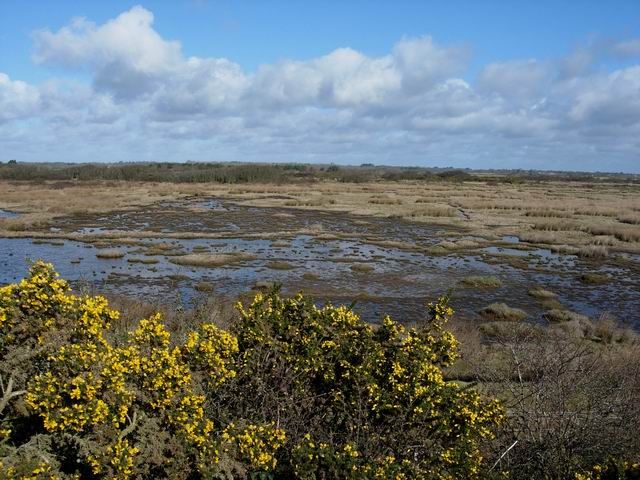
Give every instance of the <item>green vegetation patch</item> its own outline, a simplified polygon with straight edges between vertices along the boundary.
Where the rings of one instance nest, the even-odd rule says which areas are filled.
[[[596,285],[601,284],[605,284],[610,281],[610,277],[606,274],[594,273],[584,273],[579,276],[579,280],[583,283],[588,284],[592,284]]]
[[[502,281],[497,277],[488,275],[484,276],[480,275],[474,276],[469,276],[465,278],[460,281],[461,284],[466,287],[479,288],[497,288],[502,286]]]

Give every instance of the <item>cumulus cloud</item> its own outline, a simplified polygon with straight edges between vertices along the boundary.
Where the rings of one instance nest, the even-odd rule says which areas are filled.
[[[16,80],[12,80],[7,74],[0,73],[0,123],[28,116],[37,112],[40,100],[40,97],[38,89],[24,82]]]
[[[33,59],[37,63],[86,69],[94,72],[94,82],[97,87],[109,90],[122,97],[127,98],[146,93],[164,76],[179,68],[182,61],[180,43],[175,41],[165,41],[152,27],[154,18],[152,12],[137,6],[102,25],[98,26],[83,18],[74,19],[69,26],[63,27],[57,32],[41,30],[34,33],[35,49]]]
[[[93,148],[109,153],[103,159],[169,159],[370,161],[392,163],[436,163],[443,165],[582,168],[593,164],[602,169],[640,169],[640,65],[629,65],[640,52],[638,40],[587,43],[561,59],[517,59],[486,64],[474,79],[468,79],[469,46],[443,45],[429,36],[400,38],[386,55],[371,56],[346,46],[305,61],[283,60],[248,72],[231,59],[188,57],[178,41],[165,39],[153,28],[154,15],[139,5],[100,25],[79,17],[57,31],[35,31],[33,60],[40,65],[80,71],[90,76],[90,83],[55,78],[40,85],[30,85],[0,73],[0,120],[5,126],[0,134],[0,145],[15,147],[24,138],[25,122],[36,118],[40,129],[36,140],[25,151],[52,155],[62,150],[75,152],[79,161]],[[625,59],[625,65],[609,71],[598,63],[612,57]]]

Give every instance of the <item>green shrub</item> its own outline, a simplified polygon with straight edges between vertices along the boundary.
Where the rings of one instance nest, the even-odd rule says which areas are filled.
[[[482,464],[481,441],[489,438],[504,414],[495,400],[483,400],[476,391],[445,380],[441,369],[457,360],[457,341],[443,326],[452,312],[445,297],[428,307],[428,319],[409,330],[387,317],[378,328],[365,323],[348,307],[317,307],[304,297],[282,298],[275,289],[267,295],[258,292],[250,306],[239,306],[239,317],[232,334],[210,323],[198,324],[178,338],[172,337],[158,313],[140,321],[128,335],[113,332],[111,326],[120,318],[103,297],[75,296],[48,263],[36,262],[22,282],[0,288],[0,369],[3,397],[0,406],[0,478],[295,478],[306,479],[329,478],[427,478],[450,479],[479,477]]]
[[[240,307],[241,317],[235,328],[242,366],[229,385],[234,386],[235,414],[256,420],[278,422],[287,433],[287,444],[279,453],[277,478],[472,478],[478,473],[481,463],[479,441],[491,436],[491,428],[502,418],[502,410],[496,402],[482,400],[476,391],[443,380],[442,369],[457,359],[457,341],[443,326],[452,312],[445,298],[429,306],[428,319],[421,325],[409,330],[387,317],[378,328],[365,323],[347,307],[326,306],[319,309],[303,296],[284,299],[275,291],[266,295],[258,294],[248,307]],[[218,399],[218,415],[229,407],[225,399]]]

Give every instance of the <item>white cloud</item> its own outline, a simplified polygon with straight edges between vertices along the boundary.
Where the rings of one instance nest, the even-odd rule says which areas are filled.
[[[614,125],[635,125],[640,124],[640,66],[635,66],[615,71],[608,75],[592,79],[584,84],[577,93],[575,102],[569,114],[574,121],[584,123]]]
[[[95,85],[99,88],[107,89],[124,98],[128,98],[148,92],[161,77],[179,68],[182,63],[180,42],[163,40],[153,28],[153,13],[139,6],[137,6],[100,26],[81,18],[74,19],[69,26],[64,27],[55,33],[48,30],[41,30],[34,33],[35,51],[33,58],[37,63],[86,69],[93,72]]]
[[[25,137],[25,122],[36,119],[38,125],[24,151],[37,160],[37,151],[54,159],[87,160],[93,146],[105,155],[104,159],[166,159],[377,161],[405,163],[434,162],[453,165],[574,168],[596,161],[606,152],[608,165],[625,165],[627,169],[640,170],[640,65],[626,65],[608,73],[598,62],[609,57],[632,59],[639,49],[635,39],[614,43],[590,42],[561,59],[518,59],[487,64],[473,82],[464,79],[470,55],[469,47],[437,44],[430,36],[401,39],[384,55],[374,57],[347,47],[304,61],[285,60],[261,66],[252,74],[230,59],[186,57],[179,42],[163,38],[153,27],[153,14],[142,7],[135,7],[100,25],[79,18],[57,31],[43,30],[34,33],[34,61],[43,65],[82,71],[90,76],[91,83],[55,79],[33,86],[0,73],[0,146],[15,148]]]
[[[12,80],[7,74],[0,73],[0,123],[15,119],[26,117],[31,115],[37,113],[40,100],[38,89],[24,82],[16,80]]]

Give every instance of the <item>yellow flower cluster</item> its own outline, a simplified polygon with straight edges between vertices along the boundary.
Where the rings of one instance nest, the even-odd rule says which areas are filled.
[[[23,480],[57,480],[60,478],[53,473],[50,465],[42,462],[32,466],[22,466],[19,468],[12,465],[5,465],[0,459],[0,479]]]
[[[479,449],[479,440],[491,436],[491,428],[503,418],[503,411],[497,402],[484,402],[475,390],[464,390],[454,383],[444,380],[442,367],[449,365],[457,358],[457,340],[443,327],[453,312],[445,297],[428,306],[429,317],[423,324],[409,329],[386,317],[378,328],[365,323],[350,308],[327,305],[319,309],[299,295],[288,300],[272,294],[256,296],[252,304],[245,308],[239,307],[243,319],[237,333],[246,365],[252,365],[252,353],[267,350],[299,375],[293,380],[299,389],[313,389],[305,394],[322,398],[322,408],[332,412],[334,419],[347,418],[345,425],[332,425],[328,428],[350,432],[361,428],[362,435],[370,438],[378,436],[381,442],[389,442],[388,448],[396,454],[389,466],[379,458],[362,459],[356,444],[345,443],[344,448],[338,450],[325,444],[298,446],[296,454],[300,460],[302,478],[315,478],[319,471],[367,471],[367,478],[408,478],[428,472],[429,478],[447,478],[449,468],[444,460],[450,457],[456,460],[454,476],[476,477],[482,459]],[[378,434],[378,430],[393,429],[409,424],[421,426],[415,432]],[[404,448],[391,438],[406,438],[412,448]],[[256,370],[253,375],[265,375]],[[263,365],[258,358],[255,365]]]
[[[99,456],[93,455],[88,455],[88,461],[91,466],[93,473],[97,475],[103,473],[108,466],[110,471],[109,480],[127,480],[132,475],[135,456],[139,453],[139,449],[131,445],[127,439],[118,439],[115,444],[110,446]]]
[[[221,443],[225,451],[228,452],[234,449],[239,453],[240,457],[246,461],[253,467],[260,470],[272,470],[276,465],[275,453],[284,443],[286,439],[285,432],[277,428],[273,424],[261,425],[249,425],[241,429],[237,428],[234,424],[230,424],[224,431],[221,437]]]
[[[71,294],[68,283],[60,278],[51,264],[38,261],[31,266],[28,277],[17,283],[0,288],[0,328],[5,333],[4,340],[7,345],[22,343],[26,337],[35,338],[39,344],[43,342],[43,335],[49,331],[57,332],[67,325],[71,327],[70,341],[84,341],[103,342],[102,333],[120,314],[116,311],[109,309],[106,299],[102,297],[80,297]]]
[[[217,387],[225,381],[234,377],[236,373],[232,365],[233,356],[238,353],[238,342],[235,337],[212,324],[201,324],[198,331],[190,332],[183,348],[184,357],[193,370],[206,372],[208,384],[212,387]]]
[[[364,459],[353,443],[347,443],[336,449],[323,442],[315,442],[310,434],[306,434],[301,442],[293,448],[294,464],[294,470],[298,478],[306,479],[317,478],[317,472],[318,466],[327,467],[329,471],[341,472],[340,478],[355,480],[369,479],[374,480],[407,480],[415,478],[437,478],[435,477],[423,477],[410,461],[397,459],[393,455],[389,455],[369,461]]]
[[[50,264],[37,262],[31,268],[29,277],[18,284],[0,288],[0,333],[3,345],[7,345],[7,339],[36,338],[38,342],[52,338],[63,338],[61,346],[52,345],[43,359],[46,367],[28,382],[25,398],[27,405],[41,416],[45,431],[84,435],[98,432],[111,437],[85,459],[93,471],[119,479],[129,478],[134,471],[139,452],[135,443],[136,411],[155,418],[158,426],[182,441],[201,470],[209,469],[218,462],[220,436],[214,435],[214,425],[204,412],[205,396],[197,393],[193,373],[203,374],[211,386],[218,386],[235,375],[234,363],[239,344],[234,336],[210,324],[200,325],[199,330],[189,334],[184,345],[172,345],[171,336],[163,324],[159,314],[140,321],[125,344],[116,346],[109,341],[107,334],[110,326],[118,317],[118,312],[111,310],[104,297],[79,297],[72,295],[66,282],[60,280]],[[247,427],[232,437],[225,430],[226,442],[232,441],[240,455],[247,458],[255,468],[269,469],[275,466],[275,451],[284,443],[284,433],[271,425]]]
[[[591,468],[590,471],[575,474],[575,480],[595,480],[618,479],[635,479],[640,478],[640,462],[618,461],[612,459],[604,465],[596,465]]]

